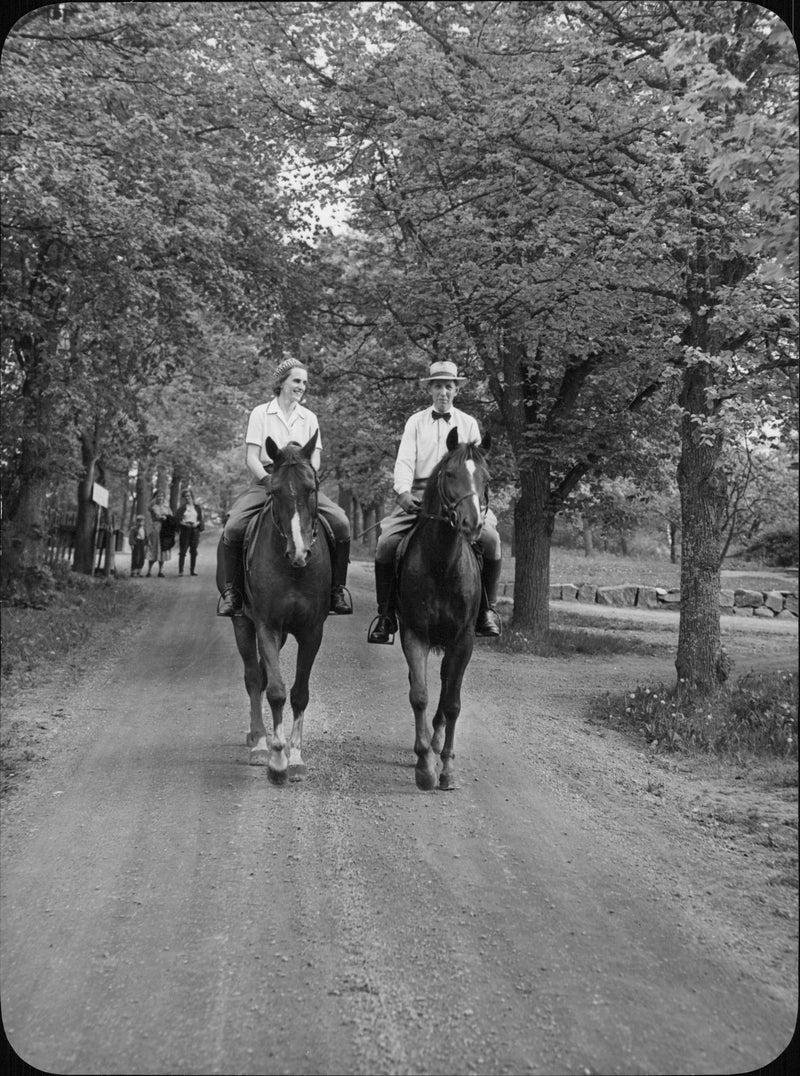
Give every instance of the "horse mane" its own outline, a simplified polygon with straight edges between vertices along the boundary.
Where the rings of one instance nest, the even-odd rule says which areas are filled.
[[[425,485],[422,501],[422,513],[432,513],[439,505],[439,477],[441,473],[449,464],[453,463],[460,466],[468,460],[474,460],[484,473],[485,482],[489,481],[489,472],[485,462],[485,457],[479,445],[473,442],[464,442],[458,444],[455,449],[445,455],[434,468]]]

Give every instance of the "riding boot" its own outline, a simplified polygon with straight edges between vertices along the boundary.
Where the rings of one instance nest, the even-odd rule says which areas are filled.
[[[481,604],[476,625],[476,636],[494,637],[501,636],[502,626],[500,618],[496,611],[495,606],[502,564],[502,560],[484,560],[481,575],[482,587]]]
[[[240,615],[243,603],[242,593],[243,575],[242,550],[241,546],[228,545],[223,540],[218,547],[218,553],[222,570],[222,576],[225,581],[221,598],[218,604],[217,616],[232,617]]]
[[[330,612],[337,615],[347,615],[353,613],[352,599],[346,587],[347,571],[349,562],[350,546],[350,540],[336,541],[332,555],[333,583],[331,591]]]
[[[179,557],[179,569],[178,574],[183,576],[184,571],[185,555]]]
[[[378,607],[378,615],[371,624],[368,636],[368,643],[383,644],[392,644],[394,640],[394,634],[399,630],[393,607],[394,600],[395,568],[393,561],[387,564],[375,561],[375,574],[376,592]]]

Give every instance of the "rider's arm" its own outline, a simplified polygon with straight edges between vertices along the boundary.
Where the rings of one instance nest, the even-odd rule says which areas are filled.
[[[246,466],[256,480],[260,481],[267,473],[265,468],[260,459],[260,448],[258,444],[248,443],[246,446]]]
[[[417,460],[417,442],[415,416],[412,416],[406,423],[397,454],[394,470],[394,491],[398,496],[411,491],[414,482]]]
[[[394,489],[397,495],[397,504],[406,511],[415,512],[419,507],[419,501],[410,493],[414,482],[417,463],[417,436],[415,416],[412,416],[406,423],[397,454],[394,471]]]

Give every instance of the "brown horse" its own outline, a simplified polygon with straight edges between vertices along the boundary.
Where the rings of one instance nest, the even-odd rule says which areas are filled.
[[[409,669],[410,699],[415,718],[416,785],[423,790],[433,790],[437,780],[437,756],[441,757],[442,767],[438,777],[439,789],[448,790],[455,788],[453,747],[456,723],[461,707],[461,684],[472,655],[481,594],[481,576],[477,557],[471,546],[480,536],[487,509],[489,475],[484,459],[490,443],[486,438],[482,447],[469,443],[458,445],[458,432],[452,429],[447,439],[448,454],[442,459],[426,482],[419,519],[406,545],[397,586],[397,604],[401,643]],[[442,653],[440,695],[431,730],[428,720],[427,662],[430,652]]]
[[[243,615],[232,618],[236,641],[244,666],[244,679],[250,702],[250,731],[247,737],[251,765],[268,765],[268,777],[276,784],[304,779],[308,770],[302,758],[303,719],[308,702],[310,674],[321,643],[330,600],[331,560],[324,537],[318,542],[319,521],[317,511],[318,478],[310,461],[318,438],[316,432],[303,447],[293,442],[279,450],[270,437],[266,442],[266,450],[273,462],[271,497],[248,531],[246,559]],[[282,717],[288,693],[280,669],[280,652],[289,634],[297,640],[296,675],[289,697],[294,720],[287,746]],[[262,703],[264,692],[271,709],[273,728],[269,744],[263,719]]]

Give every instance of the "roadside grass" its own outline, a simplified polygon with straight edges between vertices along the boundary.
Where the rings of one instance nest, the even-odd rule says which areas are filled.
[[[47,602],[34,607],[4,601],[0,607],[0,681],[5,704],[10,702],[21,689],[34,686],[44,678],[63,675],[77,658],[85,659],[109,631],[115,632],[121,623],[135,617],[147,602],[143,592],[135,583],[123,578],[108,584],[103,578],[69,573],[58,579],[59,588],[48,594]]]
[[[552,584],[569,583],[578,585],[585,582],[599,586],[634,584],[672,589],[680,587],[680,563],[672,563],[668,557],[649,555],[623,557],[618,555],[598,553],[586,558],[581,551],[554,546],[551,551],[550,578]],[[783,569],[767,569],[761,563],[729,559],[724,564],[721,577],[722,586],[727,589],[751,589],[765,591],[776,589],[797,590],[797,574]],[[514,584],[515,559],[506,552],[503,557],[501,583]],[[372,554],[365,546],[354,542],[352,560],[372,562]]]
[[[625,557],[608,554],[596,554],[587,558],[577,551],[554,547],[551,552],[550,571],[551,583],[590,583],[600,586],[638,584],[672,589],[680,587],[680,563],[673,564],[668,558],[655,556]],[[797,589],[797,576],[782,569],[768,569],[756,562],[726,560],[721,573],[722,587],[729,589],[750,589],[766,591],[776,589]],[[504,560],[503,580],[513,581],[513,559]]]
[[[766,758],[794,764],[783,772],[782,782],[797,786],[798,732],[798,672],[777,671],[749,672],[730,685],[723,685],[710,697],[694,697],[681,690],[679,686],[637,686],[634,690],[618,694],[607,694],[593,704],[589,716],[590,720],[627,733],[646,742],[652,752],[676,753],[714,756],[719,759],[740,764],[747,758]]]
[[[492,648],[507,653],[535,655],[541,657],[568,658],[575,656],[591,656],[630,655],[653,656],[666,651],[671,645],[667,639],[659,645],[634,634],[626,634],[613,630],[614,625],[600,624],[593,631],[591,626],[578,628],[552,626],[546,639],[535,643],[524,632],[512,629],[509,624],[504,622],[502,637],[492,643]]]

